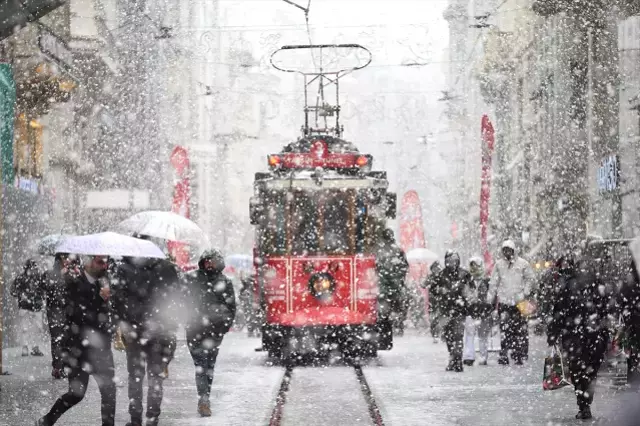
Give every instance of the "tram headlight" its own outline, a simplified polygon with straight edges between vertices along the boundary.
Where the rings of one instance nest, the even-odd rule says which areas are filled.
[[[335,289],[335,281],[332,275],[323,271],[322,273],[317,273],[312,275],[309,280],[309,290],[314,297],[322,301],[326,300],[331,297]]]

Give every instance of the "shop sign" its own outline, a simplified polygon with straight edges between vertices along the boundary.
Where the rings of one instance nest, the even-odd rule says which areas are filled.
[[[615,191],[619,188],[619,162],[617,156],[613,155],[605,158],[601,161],[600,166],[598,170],[597,177],[598,190],[602,193],[609,193]]]
[[[22,190],[36,194],[40,193],[39,192],[39,185],[37,181],[35,180],[22,177],[17,177],[16,180],[16,187]]]

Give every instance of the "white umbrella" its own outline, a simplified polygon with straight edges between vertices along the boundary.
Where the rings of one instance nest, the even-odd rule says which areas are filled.
[[[425,248],[417,248],[409,251],[406,255],[408,261],[420,261],[429,263],[438,260],[439,256],[435,253]]]
[[[154,237],[172,241],[180,242],[198,246],[208,246],[208,240],[204,232],[197,224],[186,218],[175,213],[163,211],[145,211],[136,214],[121,222],[117,227],[119,231]]]
[[[56,253],[67,253],[83,255],[123,256],[153,258],[166,258],[161,249],[151,242],[112,232],[105,232],[90,235],[71,237],[67,239],[57,247]]]

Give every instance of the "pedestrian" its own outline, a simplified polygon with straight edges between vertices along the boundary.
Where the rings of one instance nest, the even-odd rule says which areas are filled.
[[[479,349],[480,357],[479,364],[485,366],[488,364],[488,341],[491,333],[492,325],[492,317],[491,319],[492,306],[488,299],[489,283],[489,279],[486,274],[483,260],[479,257],[472,257],[469,262],[469,271],[472,277],[471,286],[471,291],[467,299],[469,310],[469,314],[465,321],[464,360],[464,365],[473,366],[475,359],[475,336],[478,335]]]
[[[109,292],[100,287],[100,279],[104,276],[107,267],[106,258],[101,256],[83,258],[82,268],[66,270],[63,274],[65,286],[65,312],[66,322],[63,342],[64,352],[64,359],[69,385],[68,392],[59,398],[47,414],[36,422],[36,426],[52,426],[68,410],[79,403],[85,395],[91,374],[96,381],[101,395],[101,426],[114,426],[116,406],[116,386],[114,380],[114,363],[111,348],[112,328],[108,302]]]
[[[43,274],[41,282],[41,290],[44,294],[45,298],[47,319],[51,341],[52,371],[52,376],[56,379],[61,379],[66,377],[63,360],[63,342],[65,334],[66,320],[65,308],[66,304],[66,286],[64,278],[69,270],[77,269],[78,266],[69,254],[60,253],[55,255],[53,266]]]
[[[380,314],[387,326],[382,330],[384,335],[383,340],[390,340],[394,332],[401,336],[404,331],[404,322],[406,318],[407,310],[405,280],[409,267],[405,254],[400,247],[396,244],[393,231],[390,229],[384,229],[381,234],[376,252],[376,267],[379,278],[379,285],[380,293],[379,298]]]
[[[584,420],[592,417],[590,408],[593,401],[597,374],[605,355],[609,338],[608,324],[609,308],[612,293],[606,291],[593,267],[573,254],[568,254],[560,260],[559,278],[553,300],[552,319],[548,325],[547,341],[550,346],[558,346],[568,367],[571,381],[574,386],[579,411],[575,418]]]
[[[246,324],[248,336],[253,338],[259,330],[256,319],[256,314],[253,307],[253,295],[255,279],[252,275],[248,275],[241,278],[241,286],[239,299],[242,307],[243,316]]]
[[[444,262],[445,266],[441,273],[435,278],[430,288],[430,294],[434,295],[437,302],[436,310],[440,312],[444,324],[443,335],[449,354],[449,362],[445,371],[463,372],[463,363],[462,359],[463,349],[464,320],[467,315],[468,307],[467,296],[470,292],[472,279],[468,271],[460,266],[460,256],[456,251],[448,250],[445,256]]]
[[[113,306],[124,340],[127,361],[128,379],[129,413],[132,420],[126,426],[141,426],[143,418],[143,385],[145,372],[148,380],[146,426],[157,426],[159,419],[163,394],[163,382],[166,378],[169,364],[175,352],[178,310],[180,306],[179,282],[175,267],[168,260],[140,258],[125,258],[117,267],[117,278],[114,282]]]
[[[510,240],[505,240],[502,246],[502,259],[497,260],[490,282],[491,300],[500,321],[501,339],[501,346],[498,363],[502,365],[509,365],[509,350],[516,365],[522,365],[528,354],[528,321],[518,308],[518,303],[529,300],[534,282],[533,270],[527,261],[516,255],[515,244]]]
[[[628,372],[628,381],[634,387],[640,387],[640,275],[637,268],[640,263],[640,239],[636,239],[630,245],[630,250],[632,257],[629,277],[623,284],[618,299],[619,308],[622,315],[622,320],[629,345]]]
[[[236,304],[234,288],[231,280],[222,273],[225,267],[224,258],[218,250],[209,250],[202,254],[198,264],[199,269],[188,275],[186,279],[189,297],[194,305],[194,314],[186,324],[186,336],[189,350],[196,370],[195,377],[196,387],[199,399],[197,409],[198,413],[203,417],[211,417],[210,395],[215,365],[220,345],[224,336],[230,329],[233,323],[236,312]]]
[[[19,322],[21,330],[21,336],[24,340],[24,344],[22,348],[22,356],[29,356],[29,346],[32,347],[31,356],[44,356],[38,345],[39,340],[45,335],[42,313],[44,302],[41,290],[42,282],[42,272],[36,261],[32,259],[28,259],[25,264],[21,273],[13,280],[10,290],[10,294],[18,300],[18,308]]]
[[[440,321],[441,315],[437,308],[439,305],[438,294],[431,289],[434,288],[440,273],[442,272],[442,267],[438,261],[434,261],[430,266],[430,272],[422,286],[424,288],[428,289],[429,305],[429,313],[430,331],[434,343],[438,343],[441,333],[441,326]]]

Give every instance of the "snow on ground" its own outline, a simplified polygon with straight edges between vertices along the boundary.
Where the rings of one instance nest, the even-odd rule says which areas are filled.
[[[300,425],[311,426],[340,425],[372,425],[366,403],[353,368],[344,366],[329,366],[325,367],[302,367],[294,369],[285,405],[282,425],[288,426],[296,426]]]
[[[541,337],[532,338],[531,360],[523,367],[502,367],[496,365],[496,354],[492,352],[489,367],[467,367],[463,374],[444,372],[447,356],[444,343],[433,344],[430,337],[411,332],[404,337],[396,339],[395,348],[389,352],[381,352],[380,358],[364,368],[365,373],[387,426],[468,426],[545,426],[586,424],[572,419],[577,410],[571,388],[544,393],[541,387],[542,365],[546,345]],[[193,366],[184,342],[180,342],[176,357],[170,367],[170,377],[166,384],[161,425],[219,425],[246,426],[267,425],[284,372],[284,367],[266,365],[266,353],[253,351],[260,341],[238,333],[230,333],[224,340],[218,360],[212,398],[213,418],[203,420],[197,416]],[[370,424],[366,405],[352,368],[340,366],[295,367],[283,415],[284,425],[336,425],[345,426]],[[66,382],[50,379],[49,358],[20,357],[19,350],[5,350],[5,367],[13,375],[0,378],[0,426],[29,425],[52,405],[53,401],[66,390]],[[63,426],[99,425],[99,394],[92,380],[86,399],[64,416],[59,424]],[[600,424],[611,424],[602,417],[618,409],[620,397],[612,388],[600,384],[597,390],[593,411]],[[118,383],[117,425],[128,422],[125,358],[123,353],[116,352]]]

